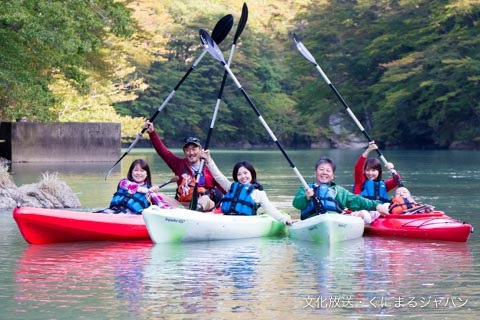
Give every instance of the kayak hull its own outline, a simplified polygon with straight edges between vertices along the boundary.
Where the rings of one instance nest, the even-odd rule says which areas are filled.
[[[266,214],[254,216],[246,216],[226,215],[200,212],[177,208],[175,209],[162,209],[156,206],[152,206],[141,212],[151,238],[154,243],[163,243],[218,240],[225,240],[264,237],[280,235],[285,233],[285,225]]]
[[[13,216],[24,239],[31,244],[45,244],[66,242],[89,241],[146,241],[151,242],[143,219],[141,215],[128,214],[110,214],[52,209],[25,207],[18,207],[13,210]]]
[[[434,211],[433,213],[423,214],[401,215],[389,215],[385,217],[380,217],[365,227],[365,235],[399,237],[408,238],[434,240],[462,242],[466,242],[473,231],[473,227],[469,224],[452,218],[440,211]]]
[[[288,227],[289,236],[293,239],[323,243],[335,243],[362,237],[364,230],[364,222],[361,218],[352,216],[333,213],[328,213],[326,214],[318,215],[295,223]]]

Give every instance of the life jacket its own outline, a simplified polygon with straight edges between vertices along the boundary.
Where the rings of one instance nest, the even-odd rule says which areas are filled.
[[[403,211],[419,206],[419,204],[418,203],[409,201],[408,199],[400,196],[397,196],[392,199],[390,206],[389,204],[389,210],[390,214],[401,214],[405,212]]]
[[[317,204],[314,197],[310,200],[306,208],[301,211],[301,220],[303,220],[317,215],[326,213],[328,211],[334,211],[340,213],[342,212],[342,209],[338,203],[334,198],[333,191],[328,184],[320,184],[318,187],[313,184],[308,185],[314,190],[314,194],[318,197],[319,202]]]
[[[185,164],[182,175],[181,174],[177,189],[175,199],[181,202],[190,202],[192,198],[193,193],[196,182],[196,173],[191,166]],[[198,190],[199,195],[205,194],[205,188],[200,186],[203,178],[204,181],[203,171],[200,178],[200,182],[197,190]]]
[[[368,179],[364,182],[362,190],[360,194],[362,196],[365,198],[372,200],[379,200],[383,203],[391,202],[386,188],[385,182],[383,180],[379,181],[375,181]]]
[[[150,206],[147,196],[147,194],[138,192],[134,194],[129,193],[128,190],[122,189],[123,188],[118,188],[113,197],[109,205],[110,209],[114,210],[118,213],[122,212],[127,214],[128,210],[135,213],[140,213],[144,209]],[[141,187],[149,188],[149,185],[142,185]]]
[[[249,184],[242,184],[238,182],[234,182],[231,186],[229,191],[224,195],[222,202],[221,208],[222,212],[226,215],[256,215],[258,207],[251,195],[254,189],[255,189],[255,185]]]

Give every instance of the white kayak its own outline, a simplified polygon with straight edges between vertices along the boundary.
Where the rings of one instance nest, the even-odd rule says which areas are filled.
[[[315,216],[295,223],[288,227],[289,236],[293,239],[308,241],[312,241],[320,243],[334,243],[358,238],[362,237],[364,230],[364,222],[362,218],[349,215],[334,213],[328,213]]]
[[[162,209],[154,205],[142,211],[142,215],[145,221],[146,226],[151,239],[155,243],[185,242],[190,241],[215,240],[225,240],[273,236],[285,234],[286,230],[285,224],[278,221],[269,215],[265,214],[253,216],[224,215],[215,213],[201,212],[178,208],[174,209]]]

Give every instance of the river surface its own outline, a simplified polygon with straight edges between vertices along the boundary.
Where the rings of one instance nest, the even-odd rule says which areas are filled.
[[[10,210],[0,211],[0,319],[315,319],[323,315],[333,319],[364,319],[385,318],[426,319],[474,319],[480,312],[480,237],[477,229],[466,243],[461,243],[377,237],[366,237],[333,245],[323,245],[293,240],[284,237],[246,240],[153,245],[144,243],[89,242],[47,245],[28,245],[19,232]],[[392,161],[417,201],[430,204],[459,220],[466,221],[478,228],[480,221],[478,210],[480,206],[480,151],[387,151],[385,157]],[[125,176],[132,160],[144,157],[151,165],[154,183],[159,184],[170,179],[173,175],[155,153],[147,149],[133,149],[105,181],[105,174],[114,163],[12,163],[12,176],[17,185],[38,182],[43,172],[57,172],[78,196],[84,210],[107,206],[119,180]],[[258,179],[264,186],[271,200],[281,209],[298,218],[298,213],[291,206],[291,199],[302,184],[280,151],[248,151],[212,150],[212,154],[221,170],[230,178],[234,162],[246,159],[255,165]],[[287,151],[290,158],[307,181],[312,181],[315,161],[322,155],[330,156],[337,163],[336,182],[350,189],[352,185],[352,168],[360,151],[327,150]],[[173,196],[174,185],[168,185],[162,191]]]

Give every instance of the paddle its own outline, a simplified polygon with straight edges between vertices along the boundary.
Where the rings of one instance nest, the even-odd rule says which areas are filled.
[[[335,87],[318,64],[313,56],[298,38],[294,33],[293,37],[297,48],[304,58],[313,64],[319,72],[325,81],[330,87],[346,109],[347,112],[360,130],[365,136],[369,142],[374,141],[369,135],[364,128],[350,108],[346,101],[343,98]],[[391,172],[399,187],[403,186],[403,184],[395,170],[391,168]],[[381,151],[379,149],[375,149],[378,155],[384,165],[388,163]]]
[[[214,28],[212,32],[212,37],[219,42],[223,41],[230,31],[233,25],[233,17],[230,13],[221,18],[217,23]],[[159,113],[167,104],[184,81],[195,68],[205,55],[207,51],[205,49],[201,55],[197,58],[186,73],[177,84],[160,106],[151,117],[149,120],[152,123]],[[119,162],[130,152],[140,139],[147,129],[148,128],[143,128],[137,135],[137,136],[125,152],[109,170],[105,177],[105,181]]]
[[[179,179],[179,177],[177,176],[173,176],[170,180],[163,183],[158,186],[160,188],[161,188],[173,182],[177,182]]]
[[[217,60],[222,63],[225,69],[233,80],[236,85],[243,95],[258,117],[259,120],[267,131],[274,142],[280,150],[290,165],[294,172],[301,182],[305,188],[311,188],[307,183],[285,151],[283,147],[277,139],[273,132],[268,125],[251,99],[241,85],[225,61],[222,53],[218,47],[215,42],[208,34],[209,33],[202,29],[199,32],[201,40],[204,46],[211,55]],[[314,195],[314,202],[316,210],[320,210],[321,206],[321,203],[317,196],[318,195]],[[324,213],[322,212],[317,212],[318,213]]]
[[[232,60],[235,47],[238,39],[240,35],[243,31],[246,25],[248,18],[248,8],[245,2],[242,8],[242,13],[239,21],[232,45],[228,61],[228,65],[230,65]],[[226,80],[228,73],[229,72],[225,71],[223,77],[221,85],[219,91],[212,119],[204,148],[206,150],[208,150],[211,137],[218,112],[219,106],[221,101]],[[204,163],[204,159],[202,158],[200,163],[200,167],[196,177],[196,181],[191,201],[189,207],[190,210],[196,210],[198,199],[198,182],[203,171]]]

